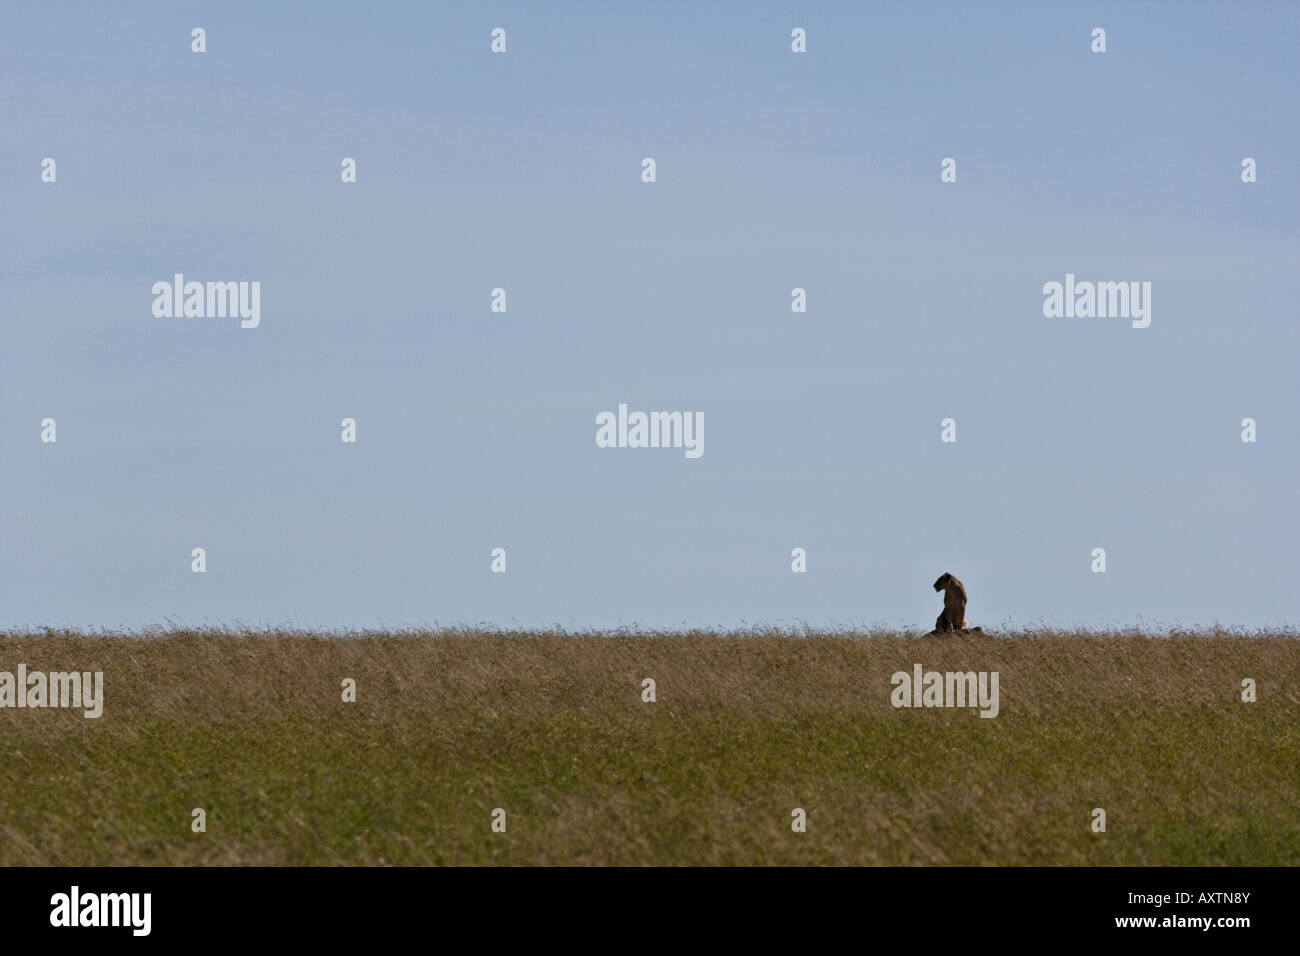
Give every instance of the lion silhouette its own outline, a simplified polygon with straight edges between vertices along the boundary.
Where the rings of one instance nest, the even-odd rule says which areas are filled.
[[[945,572],[933,584],[935,592],[944,591],[944,607],[936,621],[935,628],[928,636],[947,633],[966,633],[983,632],[980,627],[971,627],[965,618],[965,610],[967,602],[967,593],[962,583],[949,572]]]

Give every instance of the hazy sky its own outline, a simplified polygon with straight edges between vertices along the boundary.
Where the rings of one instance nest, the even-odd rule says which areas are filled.
[[[312,4],[5,5],[0,13],[0,626],[189,624],[632,626],[879,623],[929,628],[942,604],[929,586],[945,570],[966,582],[974,624],[1297,623],[1300,315],[1300,5],[1270,4],[647,4]],[[1137,330],[1124,318],[1045,318],[1043,285],[1069,273],[1081,280],[1151,282],[1151,326]],[[705,450],[597,448],[595,416],[618,408],[703,412]],[[262,322],[153,316],[153,282],[260,281]],[[492,548],[507,549],[507,574],[490,572]],[[357,183],[340,182],[342,158],[357,159]],[[507,53],[489,51],[492,28],[507,30]],[[357,419],[357,443],[340,441],[342,418]],[[507,313],[489,311],[494,287],[507,289]],[[1258,183],[1241,182],[1242,158],[1257,160]],[[1107,29],[1107,53],[1090,51],[1093,27]],[[192,548],[206,548],[207,573],[191,573]],[[791,52],[792,28],[807,30],[807,54]],[[794,547],[807,549],[807,574],[791,573]],[[939,181],[944,157],[957,160],[957,183]],[[192,28],[206,29],[207,53],[191,53]],[[41,182],[42,158],[57,160],[57,182]],[[807,313],[791,312],[793,288],[807,290]],[[1244,417],[1257,420],[1258,442],[1241,442]],[[642,158],[655,158],[657,182],[641,182]],[[57,420],[57,443],[40,441],[45,417]],[[956,443],[939,441],[945,417],[956,419]],[[1107,573],[1091,572],[1095,547],[1106,548]]]

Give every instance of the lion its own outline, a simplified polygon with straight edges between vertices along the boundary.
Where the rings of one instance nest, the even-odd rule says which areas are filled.
[[[971,626],[965,617],[965,609],[967,602],[967,593],[962,583],[949,572],[945,572],[933,583],[934,591],[944,591],[944,607],[936,622],[934,631],[930,634],[982,632],[981,628]]]

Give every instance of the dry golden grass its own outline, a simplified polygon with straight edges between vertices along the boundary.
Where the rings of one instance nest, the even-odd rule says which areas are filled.
[[[80,711],[0,709],[0,864],[1291,864],[1300,858],[1300,642],[1292,635],[1214,633],[1157,637],[1039,632],[937,639],[895,634],[584,635],[457,632],[329,637],[285,633],[175,632],[140,636],[0,635],[0,669],[104,671],[104,716],[85,720]],[[890,675],[918,663],[928,670],[999,671],[1001,713],[983,720],[972,710],[894,709]],[[508,812],[507,833],[491,833],[488,816],[496,806]],[[1108,832],[1090,832],[1092,808],[1107,810]],[[1243,677],[1257,680],[1258,702],[1241,702]],[[194,807],[207,810],[207,833],[189,829]],[[807,810],[807,833],[790,831],[794,807]],[[657,681],[658,702],[640,700],[644,677]],[[357,681],[357,703],[340,700],[345,676]]]

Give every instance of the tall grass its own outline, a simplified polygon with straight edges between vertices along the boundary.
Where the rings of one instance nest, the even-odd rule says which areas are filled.
[[[79,710],[0,709],[0,864],[1289,864],[1300,861],[1300,642],[1294,635],[1217,631],[1198,634],[1022,632],[936,639],[896,633],[752,631],[727,634],[586,634],[460,631],[320,635],[271,631],[163,631],[132,635],[44,633],[0,635],[0,671],[103,671],[104,716],[87,720]],[[890,675],[919,663],[927,670],[999,671],[1000,714],[985,720],[969,709],[894,709]],[[807,811],[807,833],[791,832],[793,809]],[[191,832],[192,809],[206,810],[207,832]],[[1242,703],[1242,679],[1256,681],[1258,702]],[[341,681],[356,679],[357,702],[342,702]],[[658,701],[642,702],[642,679],[654,678]],[[507,832],[491,832],[490,814],[505,809]],[[1106,833],[1090,829],[1097,807],[1106,811]]]

